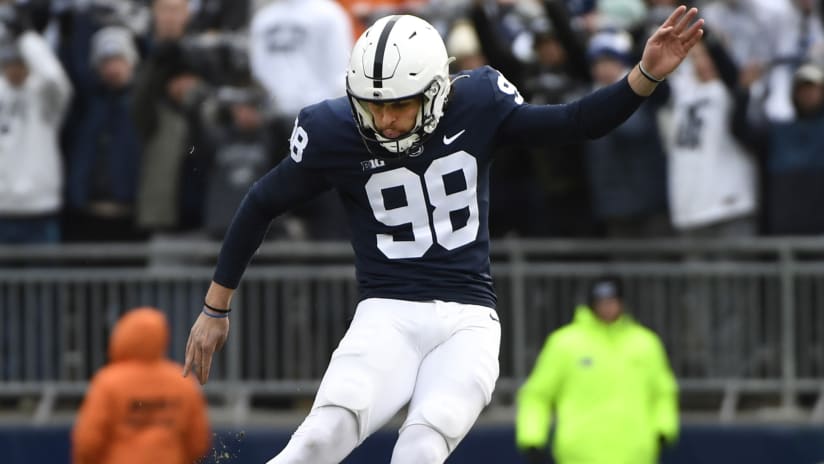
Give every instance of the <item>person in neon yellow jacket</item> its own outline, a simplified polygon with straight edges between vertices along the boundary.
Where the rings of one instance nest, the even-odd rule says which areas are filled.
[[[544,462],[548,457],[546,450],[552,424],[555,428],[551,446],[552,454],[558,464],[648,464],[657,463],[661,445],[675,442],[679,432],[677,384],[669,365],[664,347],[656,335],[624,313],[621,281],[614,277],[605,277],[595,281],[590,291],[590,304],[577,307],[573,322],[550,334],[527,381],[518,392],[517,401],[516,439],[518,448],[528,456],[531,462]]]

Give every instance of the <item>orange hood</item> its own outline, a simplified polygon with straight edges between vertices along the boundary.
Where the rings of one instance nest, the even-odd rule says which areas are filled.
[[[164,358],[169,342],[169,329],[164,313],[154,308],[142,307],[126,312],[116,325],[110,339],[109,350],[110,362],[117,362],[129,360],[154,361]]]

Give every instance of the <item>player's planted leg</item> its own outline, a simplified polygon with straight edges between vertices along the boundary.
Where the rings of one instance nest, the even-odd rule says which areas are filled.
[[[419,424],[413,424],[401,430],[400,435],[394,449],[392,457],[391,464],[440,464],[444,462],[449,455],[449,451],[446,440],[441,433],[428,426]]]
[[[356,417],[351,411],[337,406],[326,406],[313,409],[293,435],[285,448],[274,458],[266,464],[336,464],[343,460],[358,444],[358,426]]]
[[[458,319],[451,324],[451,334],[448,339],[429,352],[421,363],[407,417],[393,455],[391,464],[441,464],[467,434],[485,406],[489,403],[499,372],[498,356],[500,343],[500,327],[496,313],[490,308],[441,302],[437,302],[441,315],[447,319]]]

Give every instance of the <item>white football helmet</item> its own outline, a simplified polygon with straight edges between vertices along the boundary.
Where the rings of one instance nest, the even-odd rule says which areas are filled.
[[[399,158],[408,155],[414,156],[420,153],[420,146],[435,129],[443,113],[451,86],[449,72],[449,59],[443,40],[437,30],[425,20],[409,15],[393,15],[380,19],[362,34],[354,46],[347,71],[347,92],[360,134],[370,152],[378,156]],[[387,102],[406,99],[422,95],[421,105],[414,128],[408,133],[394,139],[386,138],[377,132],[372,115],[365,102]]]

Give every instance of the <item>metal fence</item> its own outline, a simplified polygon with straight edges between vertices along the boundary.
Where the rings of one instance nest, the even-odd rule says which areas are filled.
[[[824,310],[824,239],[759,239],[746,241],[498,241],[493,246],[493,266],[502,325],[501,375],[495,400],[506,404],[528,373],[547,333],[570,320],[575,303],[581,301],[590,278],[608,271],[625,277],[628,303],[635,317],[662,336],[684,393],[719,395],[721,417],[733,417],[744,394],[773,395],[784,410],[792,410],[808,395],[819,398],[810,405],[815,420],[824,419]],[[74,245],[55,247],[0,247],[0,395],[39,395],[38,418],[45,418],[60,394],[80,394],[91,375],[105,363],[108,333],[123,310],[149,304],[164,309],[172,326],[171,356],[181,360],[191,321],[196,317],[212,272],[219,245],[209,242],[172,243],[137,245]],[[357,300],[351,248],[343,243],[267,243],[260,249],[236,296],[230,340],[216,359],[208,392],[236,402],[238,410],[248,410],[252,396],[311,396],[332,351],[345,330]]]

